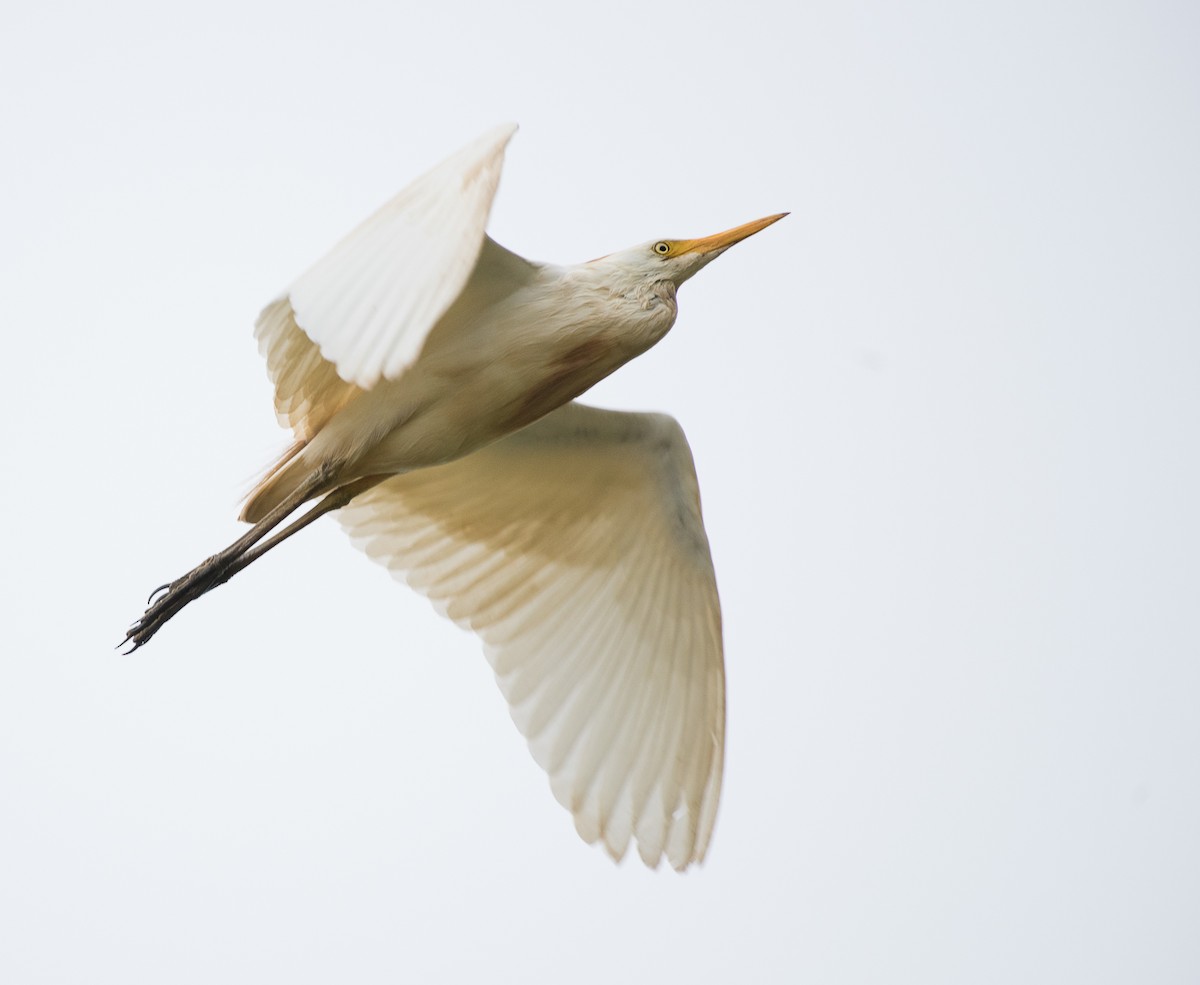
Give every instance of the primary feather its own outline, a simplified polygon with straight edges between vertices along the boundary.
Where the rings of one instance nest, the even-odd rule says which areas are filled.
[[[344,380],[365,389],[382,379],[396,379],[417,357],[430,330],[459,295],[477,260],[501,171],[504,151],[517,126],[507,123],[490,131],[412,183],[354,230],[291,285],[287,295],[298,326],[312,339]]]
[[[723,755],[724,686],[719,605],[692,460],[683,432],[669,416],[599,410],[572,402],[519,432],[455,462],[394,477],[357,498],[339,514],[354,543],[432,601],[443,614],[479,634],[516,721],[539,764],[549,773],[554,796],[573,813],[579,833],[588,841],[602,840],[613,858],[622,858],[632,838],[646,864],[656,865],[664,853],[676,869],[703,858],[717,806]]]

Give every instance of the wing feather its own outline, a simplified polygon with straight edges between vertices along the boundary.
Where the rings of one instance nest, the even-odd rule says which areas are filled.
[[[443,614],[479,634],[511,711],[537,762],[548,772],[555,797],[572,812],[580,835],[620,860],[634,841],[645,863],[655,867],[664,855],[678,870],[704,858],[719,800],[724,732],[724,683],[719,604],[690,451],[677,423],[663,415],[627,414],[569,404],[522,431],[456,462],[391,478],[341,510],[342,521],[356,544],[430,599]]]
[[[306,442],[357,394],[384,377],[396,378],[417,358],[431,329],[465,288],[484,247],[486,223],[500,175],[504,150],[517,127],[511,123],[494,129],[411,184],[358,227],[261,312],[254,332],[275,390],[275,410],[281,424],[291,429],[299,443]],[[523,261],[491,242],[489,272],[521,276]]]
[[[298,326],[286,295],[269,304],[260,315],[255,330],[260,352],[265,357],[269,377],[275,387],[275,411],[280,424],[291,429],[299,442],[306,442],[361,389],[339,378],[335,365],[322,357],[318,348]]]
[[[367,390],[382,378],[395,379],[416,359],[430,330],[462,291],[479,256],[507,145],[517,127],[511,123],[493,129],[422,176],[374,213],[293,283],[287,295],[296,322],[345,381]]]

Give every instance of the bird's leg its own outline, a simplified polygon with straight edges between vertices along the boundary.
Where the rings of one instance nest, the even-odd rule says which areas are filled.
[[[299,507],[329,486],[334,469],[328,465],[317,470],[294,492],[243,535],[225,549],[210,557],[186,574],[152,593],[149,606],[140,618],[130,627],[122,644],[133,643],[130,652],[145,644],[171,618],[189,603],[230,578],[232,569],[239,570],[246,565],[236,563],[274,528]]]
[[[210,587],[222,584],[234,575],[277,545],[309,525],[321,516],[345,506],[356,496],[389,477],[388,475],[367,476],[340,487],[329,493],[313,508],[284,528],[244,553],[227,566],[219,581],[214,582]]]

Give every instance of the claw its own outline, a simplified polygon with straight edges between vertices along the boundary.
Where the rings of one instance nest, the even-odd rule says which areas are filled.
[[[129,654],[144,645],[171,619],[188,604],[229,579],[233,575],[273,546],[305,526],[320,515],[344,504],[345,500],[330,493],[317,506],[282,531],[264,541],[268,534],[292,513],[317,494],[329,493],[332,479],[325,465],[299,487],[244,534],[224,550],[213,555],[180,578],[159,586],[149,596],[145,612],[128,630],[123,645],[130,644]],[[345,488],[356,493],[380,481],[383,476],[372,476],[356,481]]]
[[[128,628],[124,642],[117,647],[132,644],[126,653],[132,653],[150,640],[162,626],[188,604],[226,579],[220,577],[222,565],[214,565],[211,558],[188,574],[172,582],[158,587],[150,595],[145,613]]]
[[[138,633],[141,626],[142,620],[137,620],[127,631],[125,637],[114,649],[121,651],[123,655],[128,655],[138,648],[139,645],[135,638]],[[131,643],[134,645],[128,650],[122,650],[122,648]]]

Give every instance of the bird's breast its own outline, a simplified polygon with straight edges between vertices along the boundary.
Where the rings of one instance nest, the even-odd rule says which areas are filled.
[[[358,471],[396,472],[455,459],[527,425],[575,398],[662,338],[674,320],[673,295],[669,305],[660,297],[647,305],[646,298],[633,293],[617,296],[602,290],[575,290],[568,280],[531,284],[494,303],[471,308],[463,306],[434,330],[417,362],[398,379],[381,384],[361,401],[372,405],[376,436]]]
[[[538,373],[532,375],[529,386],[512,408],[511,430],[523,427],[578,396],[631,357],[621,357],[617,343],[611,338],[597,335],[574,342],[545,363]]]

